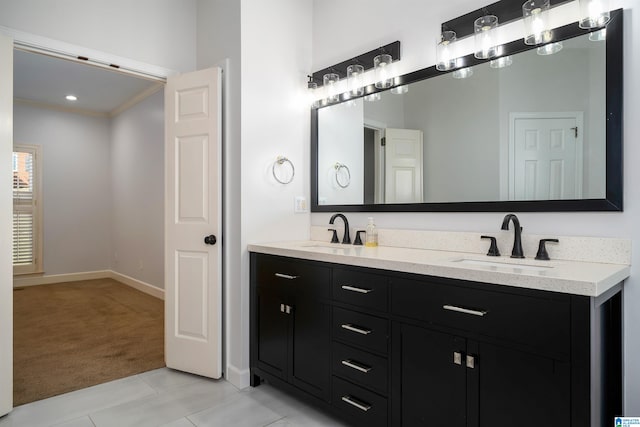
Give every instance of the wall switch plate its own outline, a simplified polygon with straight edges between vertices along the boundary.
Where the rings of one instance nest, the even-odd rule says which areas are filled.
[[[296,196],[294,200],[294,212],[297,213],[304,213],[308,212],[307,201],[305,196]]]

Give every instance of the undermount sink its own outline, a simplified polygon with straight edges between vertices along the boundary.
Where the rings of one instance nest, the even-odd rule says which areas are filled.
[[[454,262],[467,265],[471,265],[491,267],[509,269],[515,269],[531,271],[547,271],[553,268],[553,266],[541,266],[537,265],[523,264],[515,262],[514,263],[500,262],[485,260],[471,259],[467,259],[463,258],[463,259],[454,260]]]

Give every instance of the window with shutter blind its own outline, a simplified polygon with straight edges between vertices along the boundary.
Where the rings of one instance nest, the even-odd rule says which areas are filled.
[[[40,146],[23,145],[15,144],[13,155],[13,259],[14,275],[37,273],[42,272],[42,258],[41,243],[42,239],[40,189]]]

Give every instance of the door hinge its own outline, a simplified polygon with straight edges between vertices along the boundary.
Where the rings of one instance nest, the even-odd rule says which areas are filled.
[[[384,138],[381,138],[381,146],[384,146],[382,147],[386,146],[386,137],[382,137]]]
[[[577,138],[578,136],[578,127],[576,126],[577,127],[573,127],[570,129],[574,131],[574,137]]]

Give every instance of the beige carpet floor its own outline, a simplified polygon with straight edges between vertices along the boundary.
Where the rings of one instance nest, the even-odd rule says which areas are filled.
[[[25,287],[14,289],[14,407],[26,403],[158,368],[164,367],[164,306],[162,301],[111,279],[94,280]]]

